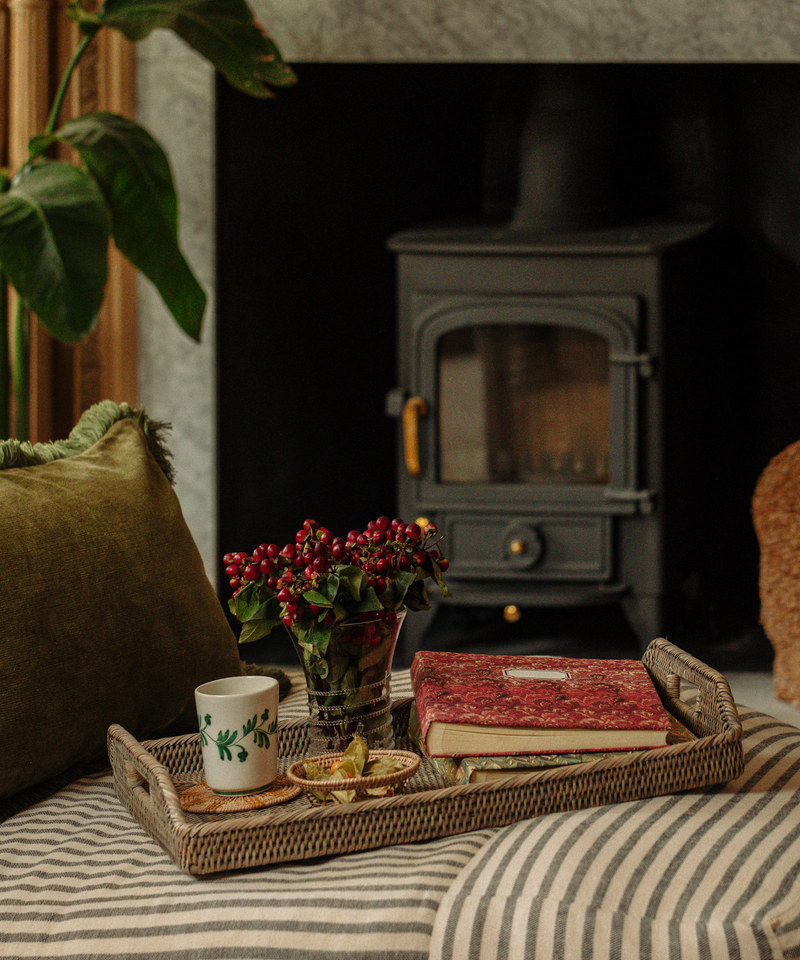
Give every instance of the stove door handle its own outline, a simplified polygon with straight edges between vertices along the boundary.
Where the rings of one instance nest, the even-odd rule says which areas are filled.
[[[419,451],[419,418],[427,415],[428,409],[426,402],[423,398],[416,396],[408,399],[403,406],[402,415],[402,421],[405,463],[407,471],[411,476],[419,476],[421,471]]]

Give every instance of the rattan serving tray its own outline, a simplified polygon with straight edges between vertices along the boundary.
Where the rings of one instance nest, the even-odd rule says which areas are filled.
[[[664,640],[654,640],[642,657],[668,709],[699,738],[688,742],[632,753],[605,753],[592,762],[550,768],[497,780],[448,787],[432,764],[424,759],[403,794],[342,805],[315,807],[304,797],[262,810],[233,814],[193,814],[182,811],[178,798],[180,790],[203,776],[199,734],[140,743],[117,724],[109,729],[109,753],[118,797],[141,827],[160,844],[179,867],[189,874],[200,875],[431,839],[514,822],[539,815],[655,796],[726,782],[738,776],[743,768],[740,722],[727,680],[721,675]],[[307,721],[299,720],[279,724],[281,764],[285,767],[308,753]],[[397,748],[414,749],[406,733],[412,699],[394,701],[393,714]],[[689,704],[681,697],[691,685]]]

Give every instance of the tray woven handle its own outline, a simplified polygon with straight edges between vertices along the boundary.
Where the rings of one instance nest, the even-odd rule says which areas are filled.
[[[176,827],[184,826],[186,822],[172,777],[168,769],[154,758],[138,741],[121,726],[116,724],[108,727],[108,748],[112,766],[124,771],[130,799],[151,822],[159,820],[159,806],[164,807],[169,818]],[[126,802],[132,815],[136,818],[136,814]]]
[[[725,739],[740,740],[742,730],[735,704],[728,682],[722,675],[664,639],[658,638],[649,644],[642,659],[654,680],[661,696],[669,710],[698,735],[705,736],[722,735]],[[697,688],[697,697],[693,705],[689,705],[681,698],[682,680]]]

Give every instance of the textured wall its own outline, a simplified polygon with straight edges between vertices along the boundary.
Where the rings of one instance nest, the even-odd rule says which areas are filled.
[[[174,424],[169,441],[176,470],[176,490],[189,526],[199,546],[212,582],[216,574],[216,423],[214,333],[214,75],[209,65],[169,32],[158,31],[137,47],[138,120],[160,141],[170,159],[179,197],[181,248],[210,298],[200,345],[184,334],[167,311],[155,289],[143,277],[139,282],[140,324],[139,367],[139,399],[151,415]]]

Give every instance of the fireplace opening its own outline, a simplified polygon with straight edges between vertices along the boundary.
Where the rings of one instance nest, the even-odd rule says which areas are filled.
[[[461,222],[522,235],[627,227],[646,222],[712,223],[713,251],[702,274],[668,294],[680,300],[695,291],[702,308],[685,315],[670,356],[682,358],[681,376],[665,392],[657,419],[672,436],[674,468],[702,466],[703,481],[673,516],[678,538],[697,560],[671,588],[680,596],[670,638],[720,664],[726,657],[770,655],[758,629],[757,550],[748,512],[755,479],[770,457],[796,438],[800,401],[793,386],[800,345],[797,327],[796,173],[791,158],[800,138],[800,96],[795,65],[307,64],[297,64],[300,85],[266,104],[240,95],[221,82],[218,88],[217,265],[220,553],[289,538],[307,515],[341,531],[393,510],[399,499],[396,426],[384,411],[385,394],[398,381],[396,252],[387,247],[388,238],[433,222]],[[547,321],[522,330],[516,321],[497,319],[474,330],[452,329],[438,343],[443,485],[459,490],[497,482],[506,487],[574,488],[584,497],[607,489],[614,462],[609,338],[579,325],[559,332]],[[428,643],[525,648],[627,649],[638,641],[615,605],[519,606],[519,619],[502,619],[507,603],[459,604],[457,599],[418,621]],[[533,353],[551,358],[536,375],[551,384],[533,399],[512,386],[530,380],[529,359]],[[477,416],[459,416],[466,382],[473,402],[494,380],[495,388]],[[701,439],[679,436],[701,405],[707,422]],[[292,663],[291,645],[270,641],[268,657]],[[588,405],[595,412],[590,421],[573,413]],[[704,519],[702,536],[691,528],[699,511]]]

